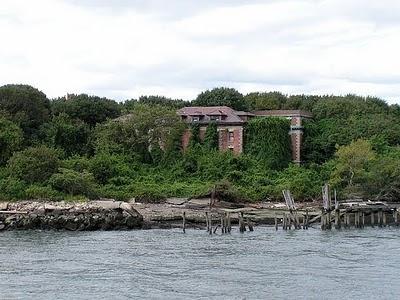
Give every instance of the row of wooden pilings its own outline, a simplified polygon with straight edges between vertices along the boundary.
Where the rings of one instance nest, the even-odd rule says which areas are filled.
[[[302,222],[300,222],[300,218],[298,213],[295,211],[289,211],[289,213],[285,213],[283,214],[282,223],[282,229],[285,230],[291,230],[293,224],[294,229],[308,229],[309,225],[309,218],[308,211],[305,212],[305,214],[302,214]],[[279,226],[278,222],[278,218],[275,214],[275,229],[278,230]]]
[[[340,209],[335,209],[332,211],[323,211],[321,215],[321,230],[328,230],[332,229],[332,224],[335,229],[348,228],[353,226],[356,228],[363,228],[367,225],[373,226],[385,227],[388,225],[392,225],[399,226],[398,217],[399,212],[395,209],[391,210],[385,209],[380,209],[376,210],[370,209],[365,210],[361,209],[354,209],[341,211]],[[392,214],[392,222],[388,222],[388,214],[390,218]]]
[[[205,212],[205,216],[207,232],[211,235],[216,233],[219,228],[222,234],[231,233],[232,228],[231,219],[231,212],[225,212],[220,215],[220,222],[213,224],[213,220],[211,212]],[[254,231],[253,223],[249,221],[244,218],[243,212],[238,212],[238,216],[239,232],[244,233],[247,229],[250,231]],[[183,221],[182,227],[184,234],[186,230],[186,212],[183,212],[182,217]]]

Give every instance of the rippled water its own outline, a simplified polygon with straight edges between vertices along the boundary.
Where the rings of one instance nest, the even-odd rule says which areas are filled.
[[[189,230],[184,234],[179,230],[153,230],[110,232],[60,232],[42,231],[6,232],[0,233],[0,299],[117,299],[140,298],[165,299],[191,299],[196,298],[233,299],[397,299],[400,295],[400,278],[398,270],[400,263],[400,228],[349,230],[325,232],[315,229],[286,232],[267,227],[257,227],[253,233],[208,236],[205,231]]]

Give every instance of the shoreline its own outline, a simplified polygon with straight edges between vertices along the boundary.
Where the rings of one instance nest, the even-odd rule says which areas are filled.
[[[171,198],[162,203],[141,203],[116,201],[109,199],[79,203],[43,201],[43,202],[34,201],[0,202],[0,231],[34,229],[80,231],[107,230],[156,229],[183,228],[183,214],[185,214],[185,227],[203,229],[207,228],[206,213],[210,216],[211,222],[217,226],[221,220],[221,215],[228,213],[232,216],[231,220],[232,224],[239,224],[239,214],[244,213],[246,222],[253,226],[262,225],[274,225],[276,216],[281,214],[287,209],[283,203],[266,202],[250,203],[231,203],[219,201],[210,209],[210,199]],[[314,203],[301,203],[298,207],[299,211],[307,209],[311,217],[318,214],[318,205]]]

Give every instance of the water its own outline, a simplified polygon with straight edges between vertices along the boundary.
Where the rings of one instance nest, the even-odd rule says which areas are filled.
[[[395,299],[400,297],[400,278],[398,270],[400,263],[400,229],[394,228],[333,231],[323,231],[312,229],[286,232],[267,227],[257,227],[254,232],[221,236],[208,236],[205,231],[189,230],[184,234],[179,230],[154,230],[111,232],[62,232],[42,231],[6,232],[0,233],[0,299],[121,299],[136,298],[167,299],[379,299]]]

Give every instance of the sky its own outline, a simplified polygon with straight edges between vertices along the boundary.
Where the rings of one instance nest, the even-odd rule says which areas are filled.
[[[51,98],[71,93],[85,93],[120,100],[136,98],[142,95],[160,95],[188,100],[194,99],[201,91],[222,86],[235,88],[244,94],[259,91],[280,91],[286,94],[330,94],[341,95],[349,93],[381,97],[391,103],[400,103],[400,1],[396,0],[263,0],[34,0],[0,0],[0,84],[19,83],[32,85],[45,93]]]

